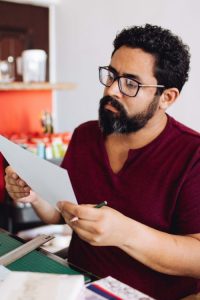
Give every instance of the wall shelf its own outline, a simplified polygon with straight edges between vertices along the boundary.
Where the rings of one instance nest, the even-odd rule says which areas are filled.
[[[14,82],[10,83],[0,83],[0,91],[21,91],[30,90],[28,91],[35,90],[58,90],[72,90],[76,88],[76,84],[74,83],[55,83],[45,82],[31,83],[17,82]]]

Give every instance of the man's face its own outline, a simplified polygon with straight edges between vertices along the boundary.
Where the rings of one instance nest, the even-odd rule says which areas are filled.
[[[119,133],[128,133],[135,132],[145,127],[149,120],[153,118],[158,111],[160,97],[155,95],[156,91],[156,87],[141,87],[136,97],[129,97],[124,95],[120,92],[117,80],[109,87],[106,87],[104,91],[104,97],[100,100],[99,117],[100,126],[104,134]],[[118,49],[114,54],[111,60],[110,67],[116,72],[118,76],[131,75],[133,79],[135,79],[142,84],[147,84],[156,85],[157,81],[153,74],[153,71],[155,59],[151,54],[146,53],[140,49],[133,49],[124,46]]]

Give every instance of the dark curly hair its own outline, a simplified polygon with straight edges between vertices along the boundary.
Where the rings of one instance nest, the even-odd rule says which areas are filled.
[[[189,67],[190,63],[190,58],[189,47],[183,43],[181,39],[177,36],[172,33],[171,31],[155,25],[147,24],[143,26],[135,26],[123,29],[116,37],[113,43],[114,47],[113,55],[119,47],[126,46],[132,48],[139,48],[143,50],[148,53],[152,54],[155,58],[155,62],[154,75],[158,82],[158,84],[164,85],[165,88],[176,87],[180,92],[185,82],[188,80]]]

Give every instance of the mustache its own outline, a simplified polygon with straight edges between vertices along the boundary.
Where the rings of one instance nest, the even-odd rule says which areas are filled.
[[[116,100],[110,96],[104,96],[100,101],[100,107],[102,110],[104,106],[109,103],[111,105],[115,108],[120,112],[124,112],[124,108],[123,105]]]

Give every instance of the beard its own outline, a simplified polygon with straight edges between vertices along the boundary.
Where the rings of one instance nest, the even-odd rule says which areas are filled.
[[[152,117],[157,109],[159,100],[159,96],[155,96],[147,108],[141,112],[133,115],[129,117],[122,104],[113,98],[109,96],[105,96],[100,100],[99,111],[99,124],[103,134],[108,135],[114,133],[128,134],[131,133],[136,132],[143,128]],[[115,113],[109,110],[105,109],[105,105],[109,103],[118,111]]]

